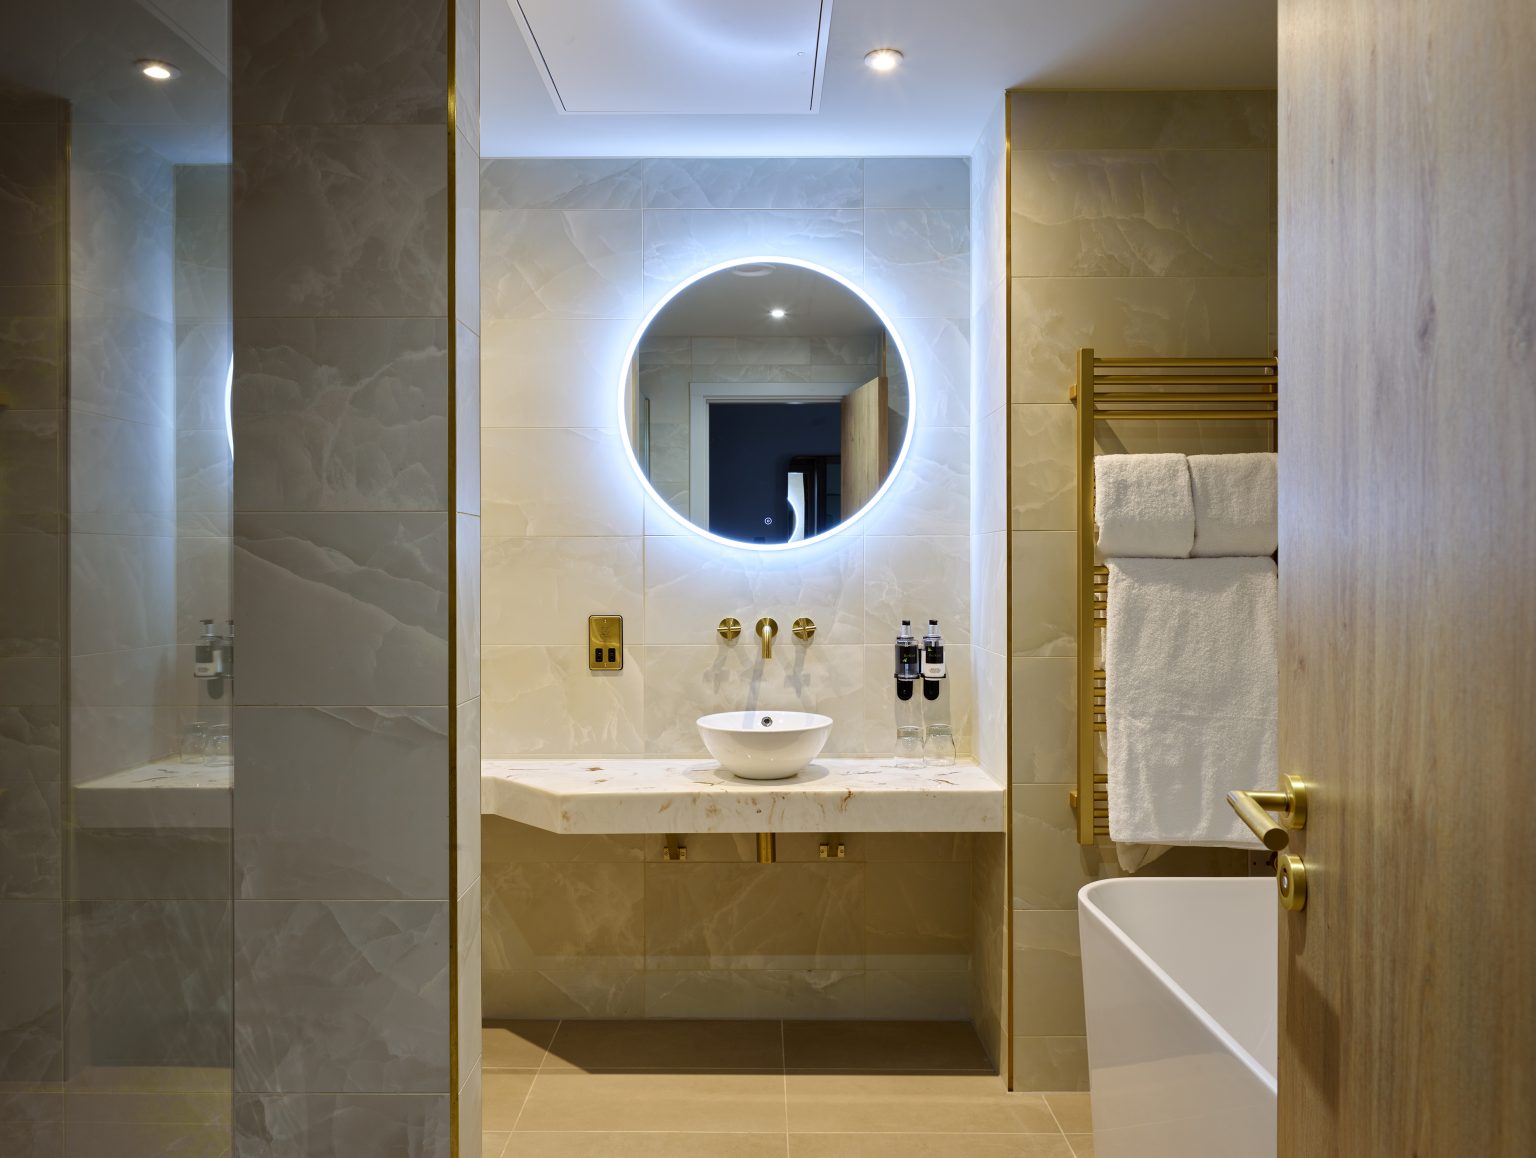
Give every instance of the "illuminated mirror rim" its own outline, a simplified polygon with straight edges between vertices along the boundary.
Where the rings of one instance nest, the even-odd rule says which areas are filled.
[[[911,448],[919,406],[920,386],[903,338],[885,311],[864,289],[832,269],[798,257],[753,255],[735,257],[695,272],[671,287],[645,315],[630,341],[619,368],[616,412],[619,433],[630,468],[648,496],[672,521],[703,538],[734,549],[757,552],[782,552],[824,543],[857,524],[882,501],[903,470]],[[700,280],[739,266],[758,264],[790,265],[822,275],[853,293],[872,311],[894,343],[906,374],[908,399],[907,422],[899,452],[884,482],[860,509],[827,531],[795,542],[775,543],[750,543],[721,536],[699,526],[671,506],[652,485],[639,460],[628,427],[630,372],[640,345],[653,322],[673,299]]]

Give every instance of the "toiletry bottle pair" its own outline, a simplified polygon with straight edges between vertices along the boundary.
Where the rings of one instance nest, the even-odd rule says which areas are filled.
[[[936,620],[930,620],[921,644],[913,637],[910,620],[903,620],[896,640],[896,764],[902,767],[914,767],[926,764],[942,766],[955,763],[955,744],[947,699],[942,696],[943,681],[947,678],[943,642]],[[915,693],[920,682],[923,690],[922,701],[918,700]]]

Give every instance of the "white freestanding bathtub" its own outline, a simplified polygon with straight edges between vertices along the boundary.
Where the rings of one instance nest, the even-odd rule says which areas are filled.
[[[1276,1152],[1277,902],[1272,878],[1121,878],[1092,883],[1079,892],[1079,911],[1096,1158],[1273,1158]]]

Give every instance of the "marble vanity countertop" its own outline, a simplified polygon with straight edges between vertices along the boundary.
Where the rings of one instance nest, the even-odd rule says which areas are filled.
[[[707,759],[594,758],[551,760],[485,760],[482,769],[482,812],[565,834],[645,833],[1004,831],[1005,788],[970,760],[949,767],[898,768],[891,761],[874,758],[822,758],[788,780],[769,781],[740,780]]]
[[[231,823],[231,791],[234,771],[230,765],[192,764],[172,758],[119,772],[75,786],[75,823],[88,828],[229,828]]]

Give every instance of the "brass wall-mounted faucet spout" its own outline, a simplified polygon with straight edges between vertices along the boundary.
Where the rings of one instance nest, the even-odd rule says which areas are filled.
[[[755,631],[761,641],[762,649],[762,657],[766,660],[772,658],[772,644],[778,630],[778,626],[774,618],[764,617],[758,620],[755,626]]]

